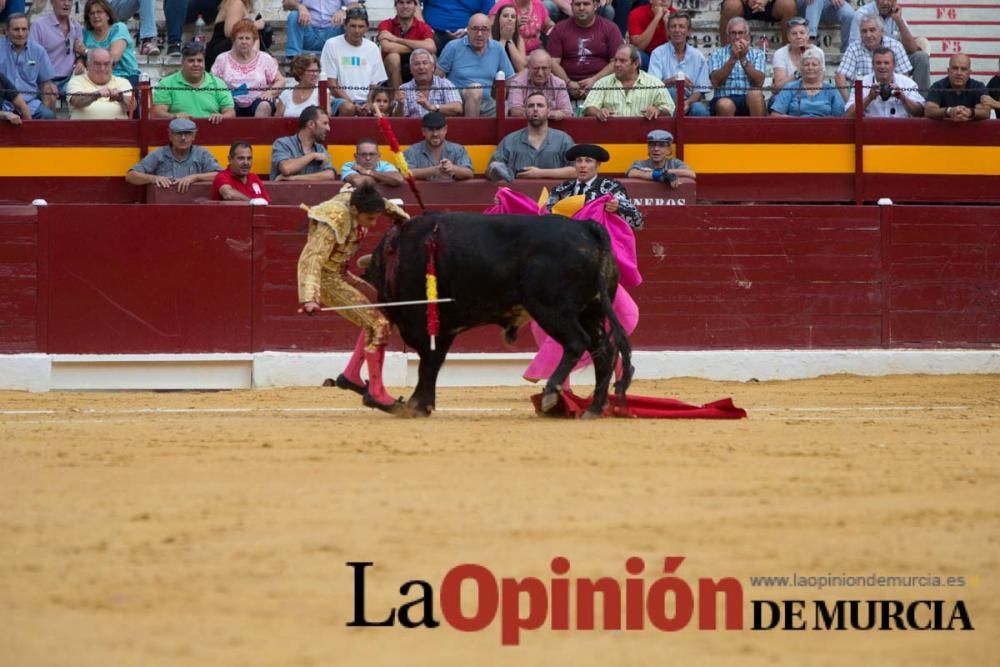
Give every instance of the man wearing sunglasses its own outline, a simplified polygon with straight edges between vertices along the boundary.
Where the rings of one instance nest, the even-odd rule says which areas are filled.
[[[65,94],[66,85],[71,76],[83,73],[86,48],[83,42],[82,26],[70,17],[74,0],[52,0],[52,13],[36,18],[29,28],[29,39],[42,46],[48,55],[54,76],[53,81],[58,88],[61,95]]]

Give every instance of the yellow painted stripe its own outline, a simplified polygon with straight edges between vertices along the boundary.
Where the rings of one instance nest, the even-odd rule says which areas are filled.
[[[0,149],[0,177],[31,177],[62,176],[66,177],[123,176],[129,168],[139,160],[139,149],[127,147],[102,148],[96,147],[10,147]]]
[[[996,176],[1000,175],[1000,147],[988,146],[910,146],[888,145],[865,145],[864,150],[864,168],[866,173],[958,175],[981,175]]]
[[[854,173],[854,146],[847,144],[685,144],[684,160],[697,174],[815,173]]]

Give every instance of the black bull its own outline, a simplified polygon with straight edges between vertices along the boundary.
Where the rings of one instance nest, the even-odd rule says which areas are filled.
[[[625,332],[611,307],[620,277],[606,229],[591,221],[570,220],[562,216],[488,215],[472,213],[428,214],[394,226],[377,245],[364,277],[377,289],[380,302],[426,299],[426,276],[429,239],[436,245],[435,260],[439,298],[454,298],[453,302],[439,304],[440,327],[435,350],[431,349],[427,326],[426,306],[392,307],[385,311],[407,345],[417,351],[420,357],[417,387],[407,402],[408,414],[424,416],[434,410],[437,375],[457,334],[480,325],[495,324],[504,328],[507,341],[514,341],[518,327],[533,318],[543,330],[563,347],[564,355],[543,390],[543,412],[554,408],[564,381],[585,351],[590,353],[595,368],[596,384],[590,416],[600,415],[607,403],[609,387],[619,353],[624,371],[615,393],[622,398],[632,378],[631,349]]]

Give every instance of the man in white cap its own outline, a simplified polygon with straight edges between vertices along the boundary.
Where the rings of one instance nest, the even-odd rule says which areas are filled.
[[[607,194],[614,196],[605,206],[605,210],[610,213],[618,213],[635,231],[644,227],[644,218],[629,196],[623,185],[616,180],[600,176],[598,172],[600,163],[606,162],[611,158],[604,147],[591,144],[577,144],[566,152],[565,158],[575,166],[576,177],[560,184],[553,189],[545,206],[550,210],[561,200],[576,195],[584,195],[584,201],[591,201]]]
[[[657,129],[649,132],[647,136],[647,142],[648,160],[635,160],[626,172],[626,177],[662,182],[673,188],[679,187],[678,177],[696,178],[695,172],[684,162],[671,156],[673,136],[669,131]]]
[[[211,182],[222,168],[214,156],[205,148],[194,145],[197,128],[195,123],[189,118],[174,118],[168,126],[168,145],[151,152],[137,164],[130,168],[125,177],[127,182],[134,185],[143,185],[154,184],[161,188],[175,188],[182,193],[187,191],[191,184],[199,182]]]

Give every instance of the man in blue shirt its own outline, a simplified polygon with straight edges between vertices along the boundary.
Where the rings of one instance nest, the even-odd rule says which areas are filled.
[[[467,23],[474,13],[487,14],[494,4],[494,0],[424,0],[422,8],[422,19],[433,28],[437,53],[441,54],[446,44],[451,41],[465,36]]]
[[[649,74],[664,82],[676,104],[678,72],[682,72],[685,78],[684,114],[692,116],[710,116],[709,109],[704,100],[710,89],[707,60],[699,49],[688,44],[690,33],[690,18],[684,14],[674,14],[668,19],[667,28],[669,41],[653,50],[648,68]]]
[[[48,55],[43,47],[28,39],[29,29],[29,19],[23,14],[12,14],[9,18],[6,37],[0,37],[0,73],[7,77],[21,93],[31,112],[33,119],[55,119],[52,108],[59,93],[53,81],[54,76]]]
[[[469,19],[467,33],[463,38],[447,43],[438,61],[438,69],[462,91],[464,113],[466,117],[491,116],[496,114],[496,103],[491,94],[491,90],[496,73],[503,71],[507,79],[513,78],[514,70],[502,44],[490,38],[491,23],[487,15],[478,12]]]

